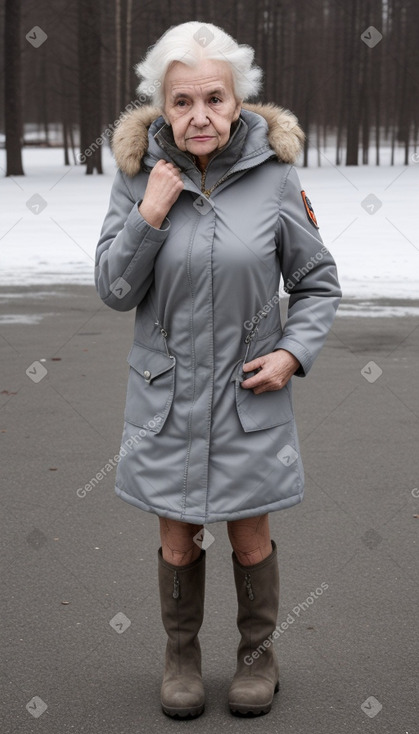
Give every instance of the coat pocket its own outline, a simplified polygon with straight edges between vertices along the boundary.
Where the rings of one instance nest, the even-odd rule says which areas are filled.
[[[175,357],[169,356],[165,353],[154,350],[134,342],[127,359],[130,366],[124,419],[130,424],[143,427],[151,432],[156,434],[160,432],[169,413],[173,400],[175,384]]]
[[[257,395],[250,389],[242,388],[240,382],[254,373],[243,373],[240,368],[243,362],[249,362],[258,357],[272,352],[282,333],[281,326],[254,341],[250,341],[242,363],[237,365],[237,369],[234,373],[235,385],[235,396],[236,406],[240,422],[244,431],[249,432],[262,430],[285,424],[294,419],[292,400],[292,386],[290,380],[282,389],[261,393]]]
[[[257,395],[250,389],[241,388],[240,381],[236,379],[235,384],[235,394],[237,410],[240,422],[245,432],[249,432],[263,430],[284,424],[293,419],[293,412],[291,392],[291,387],[289,382],[280,390],[265,392]]]

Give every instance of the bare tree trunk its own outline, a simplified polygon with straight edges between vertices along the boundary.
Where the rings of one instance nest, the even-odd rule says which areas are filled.
[[[131,82],[130,84],[131,76],[131,52],[132,30],[132,0],[127,0],[126,33],[126,38],[125,61],[126,66],[125,73],[125,105],[131,100]]]
[[[321,168],[321,127],[319,123],[317,123],[316,126],[316,136],[317,158],[317,166]]]
[[[376,133],[375,137],[376,147],[376,165],[380,165],[380,132],[381,118],[380,114],[381,102],[379,88],[376,91],[375,119],[375,127]]]
[[[336,146],[335,165],[341,165],[341,150],[344,133],[345,101],[345,94],[343,93],[344,85],[344,70],[342,62],[342,36],[345,32],[345,19],[342,8],[340,4],[333,4],[331,7],[332,19],[329,24],[329,35],[334,29],[333,40],[333,62],[337,70],[336,101],[337,115]]]
[[[92,174],[96,169],[98,173],[102,173],[102,164],[101,151],[102,147],[101,128],[101,45],[100,4],[94,0],[79,0],[79,69],[80,91],[80,149],[83,163],[87,165],[86,174]]]
[[[353,0],[350,15],[351,16],[346,35],[346,56],[345,60],[346,80],[345,88],[348,90],[347,99],[346,121],[347,133],[346,166],[358,165],[359,129],[359,50],[358,46],[359,42],[358,23],[359,14],[358,10],[359,6],[358,0]]]
[[[48,87],[45,83],[42,86],[42,95],[41,100],[40,111],[42,115],[42,125],[44,133],[45,143],[46,147],[50,147],[49,132],[48,107],[48,101],[47,97],[48,91]],[[46,60],[43,54],[42,61],[42,77],[45,78],[47,77],[46,70]]]
[[[70,145],[71,150],[73,155],[73,159],[74,165],[76,165],[78,161],[77,160],[75,148],[75,144],[73,130],[73,124],[72,119],[70,116],[70,121],[68,127],[68,133]]]
[[[121,27],[121,0],[115,0],[115,38],[116,60],[115,83],[115,116],[118,117],[121,111],[121,83],[122,61],[122,50]]]
[[[372,84],[374,92],[374,109],[375,141],[376,150],[375,159],[376,165],[380,165],[380,148],[381,126],[382,122],[381,115],[381,89],[382,83],[381,81],[384,77],[383,61],[382,42],[373,50],[375,51],[373,59],[372,74]],[[380,0],[380,15],[383,26],[383,33],[386,34],[386,30],[384,27],[384,17],[383,13],[382,0]]]
[[[62,124],[63,130],[62,134],[63,134],[64,160],[64,165],[70,165],[69,161],[68,138],[68,128],[66,115],[64,110],[63,120]]]
[[[5,81],[4,83],[5,109],[4,113],[5,121],[6,149],[6,176],[24,175],[21,152],[22,130],[21,87],[21,41],[20,0],[6,0],[5,9],[4,52]]]

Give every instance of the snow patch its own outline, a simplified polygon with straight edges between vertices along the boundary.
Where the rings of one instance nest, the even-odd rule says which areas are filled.
[[[42,314],[10,314],[0,315],[0,324],[4,325],[7,324],[20,324],[31,325],[40,323],[44,318],[46,316],[55,316],[58,314],[48,313]]]

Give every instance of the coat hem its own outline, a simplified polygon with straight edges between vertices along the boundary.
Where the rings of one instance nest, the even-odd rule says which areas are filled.
[[[115,485],[115,491],[118,497],[130,504],[144,511],[158,515],[158,516],[193,524],[209,524],[222,521],[230,521],[263,515],[269,513],[289,508],[301,502],[305,491],[302,487],[300,492],[290,497],[287,497],[259,508],[250,508],[246,510],[240,510],[233,512],[216,513],[212,512],[210,516],[188,514],[183,512],[156,507],[149,505],[142,501],[132,496]]]

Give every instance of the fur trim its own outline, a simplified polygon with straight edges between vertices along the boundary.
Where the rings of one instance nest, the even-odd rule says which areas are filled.
[[[139,172],[142,158],[148,147],[148,129],[153,121],[161,115],[161,111],[156,107],[150,105],[138,108],[128,113],[123,113],[118,120],[118,125],[112,137],[112,148],[118,168],[131,177],[135,176]]]
[[[243,108],[256,113],[265,118],[268,124],[268,140],[270,145],[273,149],[281,162],[289,164],[294,164],[303,148],[305,139],[305,135],[301,127],[299,126],[297,117],[288,110],[272,103],[264,104],[251,104],[243,103]]]
[[[142,159],[148,147],[148,129],[152,122],[162,114],[159,108],[149,105],[134,109],[128,113],[123,113],[119,119],[112,141],[112,147],[118,168],[132,178],[139,172]],[[301,152],[305,137],[296,117],[289,111],[272,103],[266,104],[253,104],[243,103],[241,107],[264,117],[268,124],[268,141],[281,162],[293,164]]]

